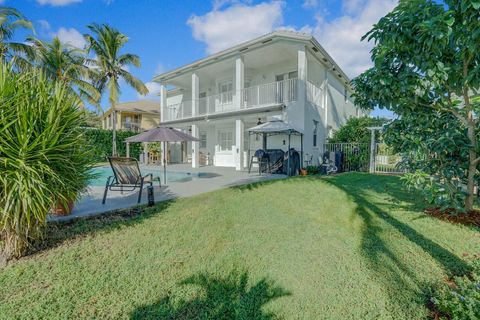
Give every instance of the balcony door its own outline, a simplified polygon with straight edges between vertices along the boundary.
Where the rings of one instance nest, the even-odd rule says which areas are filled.
[[[226,80],[224,81],[220,81],[218,84],[218,94],[216,100],[216,111],[220,112],[232,109],[233,105],[233,81],[231,80]]]
[[[291,79],[295,79],[299,76],[297,71],[292,71],[290,72],[276,75],[275,79],[277,83],[276,90],[276,102],[286,102],[294,100],[296,92],[296,87],[293,81],[286,81]]]

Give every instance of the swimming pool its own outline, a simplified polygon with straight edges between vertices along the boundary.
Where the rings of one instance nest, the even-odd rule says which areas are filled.
[[[107,180],[109,176],[113,176],[113,173],[110,167],[97,167],[91,170],[96,177],[89,182],[89,186],[105,186]],[[186,182],[199,177],[200,173],[181,172],[173,171],[167,171],[167,182]],[[150,168],[142,168],[141,170],[143,175],[151,174],[155,177],[160,177],[162,181],[162,185],[164,183],[163,178],[163,170],[159,168],[160,169]]]

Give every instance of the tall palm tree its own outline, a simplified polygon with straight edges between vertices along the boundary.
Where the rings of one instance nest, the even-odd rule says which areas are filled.
[[[51,42],[47,42],[33,38],[27,39],[32,43],[35,50],[35,57],[36,65],[42,69],[48,78],[65,83],[81,100],[85,99],[91,104],[98,106],[101,95],[94,85],[89,82],[94,76],[95,70],[88,67],[88,60],[84,55],[84,51],[80,49],[69,46],[64,46],[57,36]]]
[[[20,12],[13,8],[0,6],[0,61],[11,61],[17,65],[22,65],[27,63],[33,56],[33,49],[28,45],[24,43],[11,42],[16,30],[21,28],[33,30],[32,23],[23,16]]]
[[[96,55],[95,64],[96,74],[95,85],[102,94],[107,88],[109,92],[109,100],[113,116],[113,130],[112,155],[117,155],[116,144],[116,113],[115,106],[121,93],[119,83],[120,79],[122,79],[139,93],[143,95],[147,94],[148,90],[142,81],[135,77],[125,69],[131,65],[136,67],[140,67],[140,59],[137,55],[128,53],[120,54],[121,49],[129,39],[128,37],[117,30],[106,24],[99,25],[93,24],[88,26],[93,35],[85,34],[84,36],[87,41],[87,48],[88,52],[92,52]]]

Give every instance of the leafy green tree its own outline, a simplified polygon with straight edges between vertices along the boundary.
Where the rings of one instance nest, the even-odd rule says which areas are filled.
[[[41,68],[49,79],[59,81],[65,83],[80,99],[84,99],[95,106],[99,104],[100,94],[96,87],[90,83],[90,79],[94,76],[94,70],[87,66],[87,60],[84,55],[84,51],[80,49],[62,45],[58,37],[55,37],[51,42],[47,42],[33,38],[28,38],[35,49],[35,55],[36,65]]]
[[[355,118],[357,117],[352,117],[338,130],[334,132],[332,138],[329,139],[329,143],[365,143],[369,144],[371,139],[371,132],[367,127],[380,127],[387,123],[390,120],[382,118],[363,117]]]
[[[23,65],[29,61],[27,60],[33,58],[33,50],[28,44],[13,42],[11,40],[13,37],[16,30],[21,28],[33,30],[32,23],[23,16],[20,12],[13,8],[0,6],[0,61],[8,61],[12,60],[17,65]]]
[[[101,93],[108,89],[109,93],[109,100],[113,115],[112,155],[117,155],[116,138],[116,113],[115,106],[118,101],[120,93],[120,87],[119,82],[121,78],[130,86],[143,95],[147,94],[148,90],[142,81],[135,77],[127,71],[127,67],[132,65],[136,67],[140,67],[140,59],[137,55],[128,53],[120,54],[121,50],[128,40],[128,37],[106,24],[101,25],[93,24],[88,26],[93,35],[85,34],[84,36],[88,43],[88,51],[93,52],[96,56],[94,64],[97,74],[94,80],[94,84]]]
[[[91,176],[92,154],[79,127],[82,117],[82,112],[78,104],[78,99],[64,83],[50,81],[40,69],[33,69],[20,73],[14,72],[11,65],[1,64],[0,69],[0,237],[0,259],[23,255],[33,241],[41,237],[47,215],[52,207],[58,204],[65,204],[75,200],[81,191],[85,189]]]
[[[442,186],[439,190],[447,190],[451,184],[457,185],[452,192],[440,192],[439,196],[445,200],[448,196],[458,197],[461,189],[460,195],[463,200],[462,209],[471,210],[474,204],[474,188],[478,165],[480,161],[478,138],[478,115],[480,111],[480,0],[446,0],[442,2],[430,0],[401,0],[396,8],[379,21],[363,38],[376,42],[372,53],[373,67],[362,74],[353,81],[356,91],[356,102],[359,106],[369,109],[378,106],[395,112],[400,118],[391,125],[399,134],[408,136],[408,139],[392,138],[399,151],[420,149],[427,162],[416,163],[414,156],[409,163],[412,169],[422,169],[422,165],[430,167],[427,172]],[[450,198],[453,205],[457,202]]]

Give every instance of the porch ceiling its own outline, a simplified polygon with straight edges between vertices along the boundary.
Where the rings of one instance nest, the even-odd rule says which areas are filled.
[[[277,41],[270,44],[245,53],[243,54],[244,58],[244,64],[245,70],[252,70],[266,67],[294,59],[297,57],[297,46],[292,43],[284,41]],[[192,68],[192,71],[187,73],[182,73],[168,80],[166,84],[180,88],[191,89],[191,76],[194,72],[198,74],[201,83],[204,81],[209,82],[222,77],[223,76],[234,76],[235,72],[235,57],[231,57],[226,59],[217,61],[213,63],[204,66]]]

